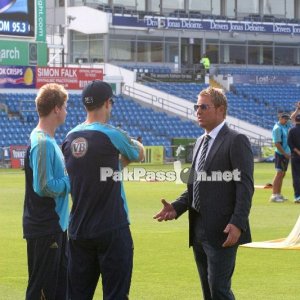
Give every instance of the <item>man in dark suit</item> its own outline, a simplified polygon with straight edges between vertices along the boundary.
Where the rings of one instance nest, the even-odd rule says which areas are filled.
[[[291,150],[291,159],[292,175],[294,192],[295,200],[294,198],[294,203],[299,204],[300,202],[300,116],[299,114],[294,117],[295,126],[289,130],[288,135],[288,145]]]
[[[197,139],[194,149],[192,167],[187,185],[187,189],[174,203],[169,203],[162,198],[163,209],[153,217],[159,221],[176,219],[188,209],[189,215],[189,223],[190,245],[193,249],[202,287],[203,296],[205,300],[230,300],[235,299],[231,289],[231,279],[234,269],[237,250],[239,244],[250,242],[251,238],[248,216],[250,211],[253,192],[253,156],[249,141],[246,136],[230,129],[225,123],[227,108],[227,100],[222,90],[210,87],[200,92],[195,110],[197,115],[199,125],[205,130],[205,134]]]

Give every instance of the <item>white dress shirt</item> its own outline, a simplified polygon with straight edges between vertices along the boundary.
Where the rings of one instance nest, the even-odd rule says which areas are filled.
[[[217,136],[221,129],[224,125],[225,124],[225,120],[216,127],[208,134],[210,137],[210,139],[208,143],[208,148],[207,150],[205,159],[206,159],[209,152]],[[201,146],[201,147],[197,155],[196,162],[195,166],[198,166],[199,161],[201,154],[203,146],[203,142]],[[204,137],[206,134],[207,136],[207,132],[201,136]]]

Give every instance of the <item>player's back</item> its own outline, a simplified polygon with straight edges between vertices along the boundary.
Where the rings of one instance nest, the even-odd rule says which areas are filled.
[[[72,239],[88,239],[97,238],[101,233],[128,225],[127,207],[125,195],[120,181],[114,181],[111,176],[102,181],[99,174],[103,168],[113,171],[119,171],[119,156],[120,152],[117,145],[114,142],[114,135],[119,133],[116,129],[108,125],[97,123],[86,125],[80,125],[73,129],[67,136],[63,144],[63,152],[65,157],[67,170],[70,178],[73,204],[70,216],[69,234]]]

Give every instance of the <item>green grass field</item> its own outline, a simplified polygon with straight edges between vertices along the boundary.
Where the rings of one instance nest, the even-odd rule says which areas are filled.
[[[184,190],[185,186],[166,182],[161,183],[153,182],[125,182],[125,188],[130,210],[131,226],[135,247],[133,276],[130,295],[130,299],[137,300],[169,300],[178,299],[187,300],[202,299],[202,295],[195,264],[193,258],[192,249],[188,248],[188,230],[187,215],[182,216],[179,220],[161,223],[153,220],[153,216],[161,207],[160,199],[164,197],[168,200],[173,200]],[[293,300],[300,299],[300,251],[294,250],[273,250],[240,248],[238,252],[237,263],[233,279],[233,289],[238,300]],[[24,187],[24,171],[8,170],[0,170],[0,300],[19,300],[24,299],[27,277],[26,244],[22,237],[22,218]],[[290,171],[284,181],[283,194],[289,198],[289,202],[281,203],[269,203],[271,190],[255,190],[250,220],[254,242],[286,237],[294,225],[300,213],[300,206],[293,203],[293,192]],[[264,184],[272,181],[274,174],[273,164],[255,164],[255,184]],[[94,299],[102,299],[100,282]],[[150,169],[161,169],[172,168],[172,166],[159,166]]]

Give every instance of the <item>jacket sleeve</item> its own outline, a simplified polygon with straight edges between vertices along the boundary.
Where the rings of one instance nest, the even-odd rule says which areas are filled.
[[[293,149],[296,148],[293,137],[293,132],[292,128],[289,132],[288,137],[288,145],[291,151],[294,152]]]
[[[112,142],[122,155],[124,155],[128,160],[133,161],[139,161],[140,149],[136,143],[129,137],[125,131],[118,129],[114,130],[116,131],[111,131],[110,136],[109,136]]]
[[[33,171],[33,186],[34,190],[39,196],[43,196],[55,198],[61,195],[68,193],[70,189],[69,177],[66,175],[59,178],[55,177],[54,173],[55,161],[57,159],[53,145],[49,143],[44,139],[39,141],[38,145],[31,150],[30,157],[32,167]]]
[[[250,143],[247,137],[241,134],[237,134],[239,135],[235,136],[230,150],[230,156],[232,169],[238,171],[240,176],[235,180],[236,190],[236,195],[234,211],[230,221],[230,223],[235,225],[245,232],[247,229],[248,219],[252,202],[252,198],[254,190],[253,177],[254,161]]]
[[[178,197],[173,203],[172,201],[172,206],[173,206],[177,214],[177,215],[176,219],[180,217],[182,214],[188,210],[188,196],[189,198],[188,190],[186,190],[186,191],[182,193],[180,197]]]

